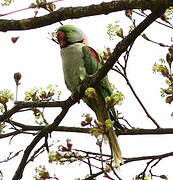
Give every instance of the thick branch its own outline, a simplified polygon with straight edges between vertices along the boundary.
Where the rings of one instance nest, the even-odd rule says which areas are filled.
[[[125,129],[125,131],[116,130],[116,134],[119,135],[158,135],[173,134],[173,128],[164,128],[150,129],[146,129],[137,128],[133,129]],[[56,128],[55,131],[71,132],[82,133],[90,133],[90,128],[86,128],[74,127],[68,127],[60,126]]]
[[[0,115],[0,122],[2,122],[8,119],[14,114],[20,110],[26,108],[41,107],[57,107],[66,108],[69,104],[69,102],[67,101],[62,101],[46,102],[39,101],[31,102],[26,102],[22,101],[24,102],[15,102],[15,106],[9,110],[7,111],[2,115]]]
[[[21,133],[21,131],[15,131],[13,132],[12,132],[4,134],[0,134],[0,139],[5,138],[12,136],[13,136],[17,135]]]
[[[116,134],[119,135],[156,135],[169,134],[173,134],[173,128],[164,128],[150,129],[134,128],[132,129],[125,129],[124,131],[118,130],[116,130]],[[11,123],[16,126],[21,128],[22,130],[17,131],[10,133],[0,135],[0,138],[3,138],[8,137],[14,135],[16,135],[23,132],[24,131],[41,131],[46,126],[35,126],[22,124],[14,121],[11,122]],[[91,128],[74,127],[64,126],[58,126],[54,128],[54,131],[65,132],[83,133],[90,133]]]
[[[122,0],[120,1],[104,2],[100,4],[96,5],[92,5],[83,7],[72,7],[62,8],[56,11],[55,11],[43,16],[25,19],[17,20],[11,20],[1,19],[0,22],[0,31],[21,30],[25,30],[43,27],[58,22],[69,19],[74,19],[91,16],[104,14],[108,14],[114,12],[130,9],[159,9],[159,7],[168,8],[166,7],[173,6],[173,1],[169,0],[148,0],[150,1],[142,0],[133,0],[135,1],[127,0]]]

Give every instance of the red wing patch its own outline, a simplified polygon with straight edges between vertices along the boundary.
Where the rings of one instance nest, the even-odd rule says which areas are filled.
[[[97,61],[98,63],[102,64],[98,54],[94,49],[88,46],[88,50],[92,57],[94,57]]]

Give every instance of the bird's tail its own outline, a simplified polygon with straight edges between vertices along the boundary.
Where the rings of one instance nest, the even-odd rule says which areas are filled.
[[[110,129],[107,133],[107,137],[109,141],[109,143],[111,150],[115,163],[119,166],[119,165],[122,160],[121,151],[118,141],[118,139],[113,129]]]
[[[119,166],[122,161],[120,146],[119,147],[118,139],[113,129],[113,127],[108,127],[110,128],[105,128],[105,134],[103,136],[104,139],[108,141],[110,146],[111,152],[113,156],[113,158],[116,164]],[[105,123],[105,119],[110,119],[110,117],[108,111],[102,110],[102,111],[98,109],[98,111],[96,111],[96,113],[98,121],[104,124]]]

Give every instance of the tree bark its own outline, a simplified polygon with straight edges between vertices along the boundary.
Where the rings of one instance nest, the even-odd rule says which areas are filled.
[[[120,0],[122,1],[118,1],[104,2],[102,3],[97,5],[93,5],[77,7],[71,7],[61,8],[56,11],[55,11],[43,16],[30,18],[26,19],[14,20],[0,19],[0,31],[7,32],[5,31],[22,30],[26,30],[38,28],[53,24],[62,21],[69,19],[76,19],[84,17],[107,14],[124,10],[133,9],[139,9],[144,10],[151,9],[149,10],[159,9],[160,7],[165,8],[169,8],[167,7],[173,6],[173,1],[171,0],[132,0],[134,1],[128,0]]]

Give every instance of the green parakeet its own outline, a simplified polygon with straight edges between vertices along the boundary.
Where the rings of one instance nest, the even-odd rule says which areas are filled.
[[[96,51],[87,45],[87,40],[85,35],[82,30],[74,26],[70,25],[62,25],[56,32],[56,37],[59,44],[61,48],[61,53],[63,69],[65,82],[68,89],[72,92],[76,90],[81,81],[97,72],[102,65],[101,60],[99,56]],[[106,120],[114,118],[116,121],[116,115],[115,111],[113,107],[109,109],[104,99],[112,95],[112,91],[111,86],[108,80],[107,76],[101,80],[94,89],[96,94],[95,98],[88,97],[86,94],[83,98],[83,101],[95,112],[98,122],[105,126],[103,135],[109,142],[112,154],[114,159],[116,163],[120,163],[122,158],[121,157],[121,151],[118,142],[117,137],[114,131],[112,125],[109,129],[105,124]]]

